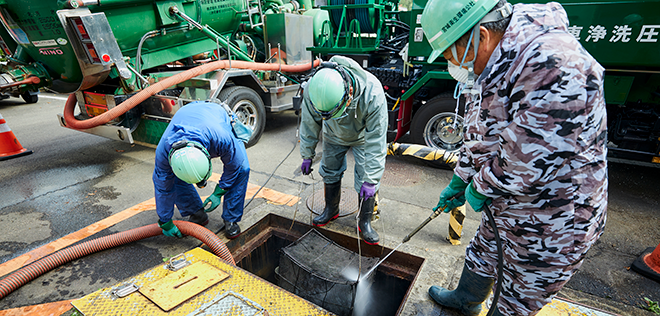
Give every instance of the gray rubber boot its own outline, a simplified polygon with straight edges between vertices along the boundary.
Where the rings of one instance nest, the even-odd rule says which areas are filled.
[[[324,212],[320,215],[316,217],[312,220],[313,225],[319,227],[324,226],[332,220],[337,218],[339,214],[339,206],[341,198],[341,181],[335,183],[329,184],[324,184],[324,189],[325,205]]]
[[[436,286],[432,286],[429,290],[429,294],[434,301],[443,306],[450,307],[459,310],[465,315],[476,316],[481,312],[481,305],[490,293],[494,283],[493,279],[480,276],[472,272],[464,265],[460,280],[456,289],[452,291]]]

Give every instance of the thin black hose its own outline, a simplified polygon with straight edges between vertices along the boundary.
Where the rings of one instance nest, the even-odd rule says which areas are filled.
[[[283,163],[283,162],[287,160],[290,155],[295,149],[298,143],[294,143],[294,146],[281,162],[280,162],[269,176],[262,186],[258,189],[252,197],[246,204],[244,208],[245,208],[253,201],[256,196],[263,188],[273,176],[274,174],[277,170]]]
[[[492,229],[494,233],[498,254],[497,279],[497,283],[496,288],[493,295],[493,299],[491,305],[487,314],[487,316],[492,316],[497,309],[497,305],[501,290],[502,286],[503,278],[503,251],[501,241],[494,218],[488,206],[484,204],[484,211],[488,218]]]

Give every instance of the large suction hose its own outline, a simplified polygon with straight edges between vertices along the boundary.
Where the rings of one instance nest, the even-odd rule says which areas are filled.
[[[121,245],[162,234],[162,229],[156,224],[149,225],[118,233],[95,239],[57,251],[22,268],[11,274],[0,282],[0,300],[18,288],[45,273],[63,264],[95,252],[112,248]],[[218,236],[214,234],[209,230],[201,226],[190,222],[182,221],[173,221],[184,235],[192,236],[198,239],[211,248],[212,252],[226,262],[235,266],[235,261],[227,247]]]
[[[98,116],[85,120],[79,120],[74,117],[74,109],[76,102],[75,94],[71,94],[66,102],[63,115],[66,122],[67,127],[75,129],[87,129],[105,124],[125,113],[133,107],[159,92],[167,88],[200,75],[216,70],[226,68],[233,68],[257,70],[268,71],[278,71],[294,73],[308,70],[319,65],[320,60],[315,60],[312,67],[312,63],[308,63],[300,65],[283,65],[275,63],[259,63],[240,61],[219,60],[202,65],[182,72],[158,82],[142,90],[133,96],[112,109]]]

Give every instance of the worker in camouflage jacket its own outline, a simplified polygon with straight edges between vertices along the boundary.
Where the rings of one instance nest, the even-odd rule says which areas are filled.
[[[444,207],[447,211],[467,201],[476,212],[488,206],[493,215],[503,245],[503,288],[494,315],[534,315],[555,296],[581,265],[587,252],[604,231],[607,204],[606,111],[603,90],[604,70],[567,30],[568,18],[560,3],[511,5],[502,0],[431,0],[422,15],[422,26],[434,50],[430,61],[442,54],[449,62],[449,73],[459,81],[454,97],[465,96],[464,143],[459,152],[459,160],[450,183],[442,192],[437,208]],[[497,250],[493,230],[483,215],[482,222],[466,250],[465,264],[458,287],[453,292],[434,285],[429,290],[430,297],[441,305],[456,308],[468,315],[477,315],[497,276]],[[451,198],[463,191],[464,196]]]

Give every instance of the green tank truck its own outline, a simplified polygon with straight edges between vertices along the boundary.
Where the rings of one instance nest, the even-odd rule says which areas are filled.
[[[61,125],[121,141],[154,144],[177,109],[191,101],[217,99],[226,102],[255,133],[249,144],[257,143],[265,124],[265,113],[295,109],[294,97],[316,58],[326,59],[337,54],[351,57],[381,80],[389,104],[389,141],[396,141],[408,133],[413,142],[447,152],[457,150],[462,140],[462,108],[455,117],[456,102],[452,96],[455,82],[449,74],[444,59],[429,65],[426,60],[431,50],[419,22],[426,0],[414,0],[410,9],[401,9],[397,1],[373,0],[312,0],[299,1],[273,0],[180,0],[166,1],[144,0],[0,0],[0,16],[4,29],[0,31],[0,47],[6,54],[0,77],[0,93],[35,101],[39,87],[73,95],[78,114],[73,117],[67,108],[59,117]],[[608,110],[608,146],[610,160],[645,164],[660,165],[660,1],[561,1],[569,16],[571,32],[606,69],[605,92]],[[150,92],[158,83],[206,62],[217,60],[236,61],[233,66],[199,74],[156,92]],[[95,120],[122,103],[144,93],[149,94],[112,120]],[[237,69],[240,61],[271,64],[269,69]]]
[[[312,26],[321,15],[308,1],[256,0],[176,0],[170,1],[138,0],[69,0],[65,1],[35,0],[0,0],[0,16],[3,26],[1,36],[8,49],[0,80],[0,93],[16,96],[34,93],[41,88],[73,96],[70,100],[80,114],[70,115],[73,109],[65,108],[65,113],[59,116],[61,125],[106,137],[131,143],[156,144],[167,124],[178,108],[191,101],[218,99],[226,101],[240,119],[254,130],[248,146],[257,143],[265,125],[266,113],[293,109],[293,97],[298,91],[301,77],[312,65],[311,53],[304,48],[314,46],[315,32]],[[201,73],[156,92],[151,91],[148,96],[119,115],[112,114],[111,119],[95,120],[132,97],[169,78],[198,66],[218,60],[236,61],[217,69]],[[254,70],[252,64],[272,64],[269,70]],[[247,66],[239,61],[251,62]]]
[[[320,7],[330,11],[331,41],[309,49],[323,56],[338,54],[351,56],[379,78],[383,84],[390,104],[390,124],[391,140],[397,140],[408,132],[413,142],[446,151],[455,151],[462,143],[462,108],[454,115],[457,102],[453,98],[453,91],[456,83],[448,73],[446,61],[442,58],[432,64],[426,63],[431,49],[424,35],[420,20],[426,1],[414,0],[409,11],[392,10],[389,2],[361,3],[347,4],[352,0],[330,0],[330,5]],[[660,1],[586,1],[569,0],[560,2],[568,13],[570,23],[569,30],[592,55],[606,68],[605,81],[605,95],[608,113],[608,149],[609,160],[660,166]]]

